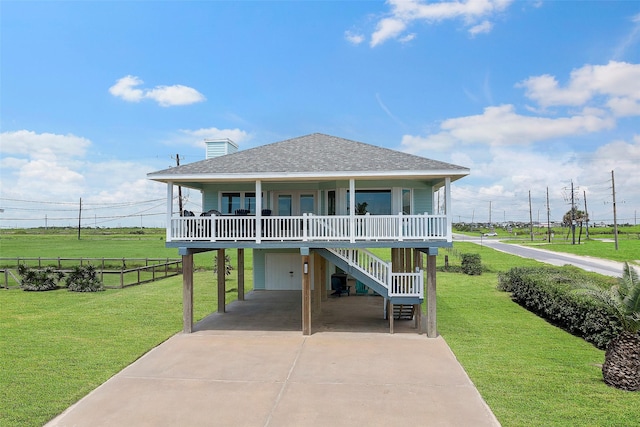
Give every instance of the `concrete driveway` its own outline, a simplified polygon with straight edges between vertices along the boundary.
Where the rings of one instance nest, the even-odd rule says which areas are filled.
[[[305,426],[399,426],[412,425],[445,426],[498,426],[498,422],[442,338],[430,339],[416,333],[412,321],[396,321],[396,333],[391,335],[382,318],[382,298],[370,296],[354,296],[331,299],[323,304],[323,312],[314,318],[314,333],[310,336],[302,336],[300,316],[301,294],[294,291],[258,292],[247,294],[247,301],[230,303],[226,314],[213,314],[196,325],[196,333],[176,335],[152,350],[50,422],[48,426]]]

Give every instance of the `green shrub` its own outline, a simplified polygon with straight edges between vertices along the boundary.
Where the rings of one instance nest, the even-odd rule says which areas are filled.
[[[47,267],[40,269],[31,268],[21,263],[18,267],[18,272],[21,277],[21,285],[24,291],[44,291],[53,290],[58,288],[58,283],[64,278],[64,274],[56,271],[53,267]]]
[[[599,348],[604,349],[610,340],[618,334],[621,328],[611,308],[587,295],[573,292],[577,289],[583,288],[585,283],[592,283],[596,286],[603,287],[609,286],[605,280],[599,281],[591,276],[571,268],[563,267],[515,267],[505,273],[499,274],[498,289],[511,293],[512,299],[519,304],[553,324],[573,334],[581,337]]]
[[[481,275],[482,273],[481,257],[480,254],[476,254],[462,253],[461,256],[461,265],[463,273],[469,275]]]
[[[89,264],[90,265],[79,266],[75,266],[73,270],[66,278],[66,284],[69,291],[78,292],[92,292],[103,291],[104,287],[98,278],[95,267]]]

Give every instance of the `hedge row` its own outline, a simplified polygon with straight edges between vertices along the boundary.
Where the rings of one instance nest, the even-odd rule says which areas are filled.
[[[602,287],[610,287],[611,283],[605,279],[599,279],[571,267],[516,267],[505,273],[500,273],[498,277],[498,289],[510,292],[513,300],[524,307],[553,324],[577,336],[581,337],[601,349],[605,349],[610,340],[616,336],[622,329],[610,308],[590,296],[575,290],[584,288],[585,283],[592,283]]]

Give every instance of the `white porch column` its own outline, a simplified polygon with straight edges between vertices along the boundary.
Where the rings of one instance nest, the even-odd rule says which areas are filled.
[[[350,242],[355,242],[355,179],[351,178],[349,181],[349,209],[350,217],[349,221],[350,227],[349,225],[350,231],[349,229],[350,237]]]
[[[446,229],[447,237],[447,241],[450,242],[452,241],[452,221],[451,198],[451,178],[446,176],[445,181],[445,207],[446,221],[447,231]]]
[[[257,179],[255,183],[256,201],[256,213],[255,217],[256,221],[255,227],[256,237],[256,243],[261,243],[262,227],[262,219],[261,221],[262,213],[262,196],[261,181]]]
[[[173,182],[167,182],[167,202],[166,223],[167,221],[166,230],[166,237],[165,241],[170,243],[171,239],[172,229],[172,224],[171,220],[172,216],[173,200]]]

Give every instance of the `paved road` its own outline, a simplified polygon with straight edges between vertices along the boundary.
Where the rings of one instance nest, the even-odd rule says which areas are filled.
[[[622,275],[623,263],[591,257],[568,254],[512,244],[503,243],[494,238],[484,237],[475,237],[458,234],[454,234],[454,241],[465,241],[483,245],[492,248],[496,250],[526,258],[533,259],[550,264],[560,266],[569,264],[588,271],[614,277],[619,277]]]

